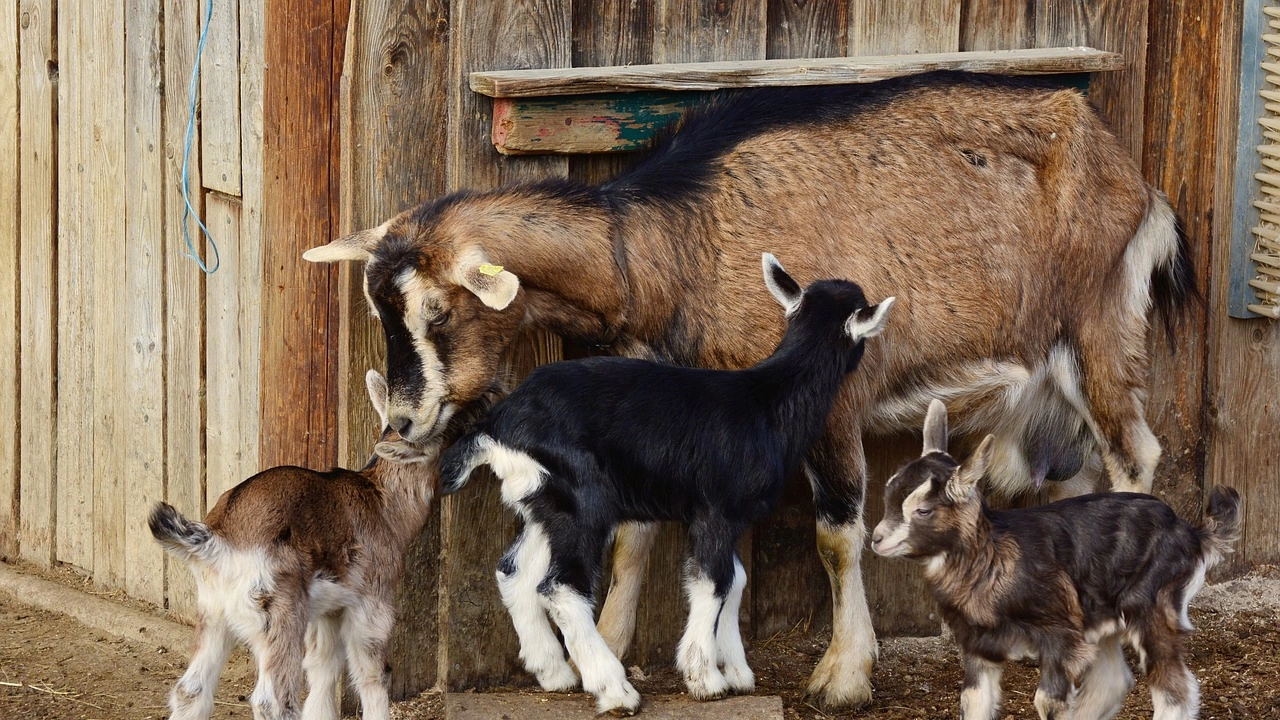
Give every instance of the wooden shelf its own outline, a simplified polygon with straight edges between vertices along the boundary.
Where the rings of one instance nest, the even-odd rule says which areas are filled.
[[[894,77],[937,70],[948,70],[1023,75],[1082,73],[1118,70],[1124,68],[1123,56],[1087,47],[1061,47],[998,51],[959,52],[858,57],[665,64],[474,72],[470,76],[470,87],[474,92],[497,98],[536,97],[646,91],[700,91],[736,88],[869,83]]]

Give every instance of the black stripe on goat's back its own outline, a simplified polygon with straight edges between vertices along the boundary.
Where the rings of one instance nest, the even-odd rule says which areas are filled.
[[[624,202],[650,200],[676,202],[692,200],[708,186],[717,161],[744,140],[777,128],[842,123],[861,113],[875,111],[900,95],[917,89],[955,87],[978,89],[1030,90],[1049,91],[1062,89],[1062,85],[1045,78],[940,71],[864,84],[747,89],[725,91],[692,108],[680,122],[655,136],[650,152],[601,188],[611,197]]]

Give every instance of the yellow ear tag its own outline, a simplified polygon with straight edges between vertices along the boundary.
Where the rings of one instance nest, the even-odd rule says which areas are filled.
[[[478,269],[480,273],[490,276],[496,276],[504,270],[503,266],[488,264],[481,264]]]

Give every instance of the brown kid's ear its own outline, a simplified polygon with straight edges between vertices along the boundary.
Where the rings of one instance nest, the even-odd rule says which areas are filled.
[[[327,263],[345,261],[367,261],[373,249],[385,236],[389,226],[389,222],[375,228],[363,230],[338,238],[327,244],[307,250],[303,255],[304,260],[315,263]]]
[[[958,502],[968,499],[975,490],[979,481],[986,474],[992,455],[992,450],[994,443],[994,435],[987,435],[982,442],[969,458],[958,468],[947,484],[946,490],[949,498],[954,502]]]
[[[948,420],[946,407],[942,401],[934,398],[928,409],[923,428],[923,447],[922,456],[934,452],[946,452],[948,443]]]

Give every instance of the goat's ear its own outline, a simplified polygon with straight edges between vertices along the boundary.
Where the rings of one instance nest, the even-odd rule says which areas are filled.
[[[956,471],[947,485],[948,496],[954,501],[962,501],[968,498],[976,487],[979,481],[986,474],[992,456],[994,441],[994,435],[988,435],[971,455]]]
[[[922,456],[934,452],[946,452],[948,443],[948,420],[946,407],[940,399],[934,399],[929,406],[924,423],[923,434],[923,447]]]
[[[846,330],[849,336],[855,341],[878,336],[884,329],[889,311],[896,301],[896,297],[890,296],[876,305],[866,307],[854,312],[849,318],[846,324]]]
[[[520,282],[517,276],[501,266],[482,261],[460,269],[459,283],[474,294],[487,306],[495,310],[504,310],[515,299],[520,287]]]
[[[384,440],[375,445],[374,451],[380,458],[399,463],[423,461],[428,459],[428,454],[422,449],[404,440]]]
[[[307,250],[303,255],[304,260],[316,263],[327,263],[343,261],[367,261],[373,249],[385,236],[389,226],[389,222],[375,228],[359,231],[339,238],[327,244]]]
[[[380,428],[386,428],[388,424],[387,418],[388,386],[383,376],[374,369],[370,369],[366,375],[366,384],[370,400],[381,421]]]
[[[783,308],[787,316],[791,315],[801,302],[803,291],[799,284],[786,272],[774,255],[767,253],[762,253],[762,265],[764,280],[769,291],[775,299]]]

